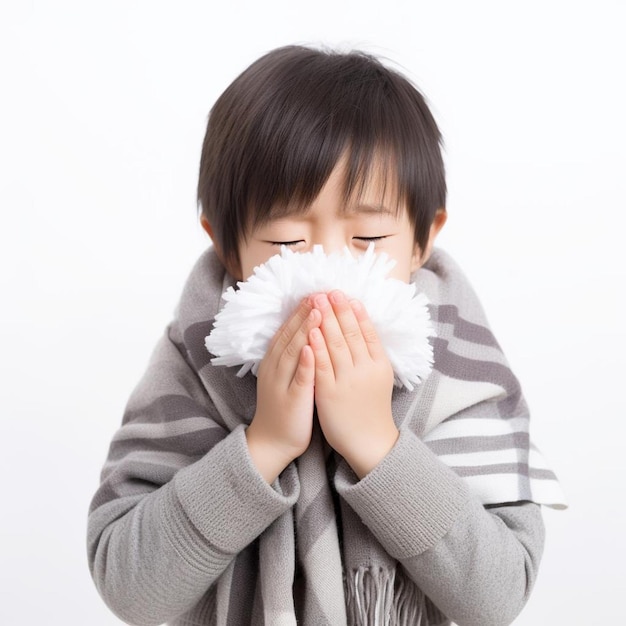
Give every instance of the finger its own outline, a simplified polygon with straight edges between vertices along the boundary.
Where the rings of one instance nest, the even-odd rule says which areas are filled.
[[[353,363],[357,363],[360,359],[369,358],[369,352],[359,323],[348,299],[344,293],[338,290],[335,290],[329,293],[329,301],[330,301],[345,341],[351,354]]]
[[[337,374],[342,368],[351,367],[353,364],[352,356],[334,311],[326,294],[319,294],[314,297],[313,301],[314,307],[320,311],[322,318],[320,327],[335,374]]]
[[[379,360],[388,358],[385,350],[381,342],[377,332],[365,308],[361,302],[357,300],[351,300],[350,305],[357,321],[360,327],[362,336],[370,356],[374,360]]]
[[[315,359],[313,351],[310,345],[306,344],[301,350],[297,368],[295,372],[291,386],[293,388],[306,388],[313,386],[315,377]]]
[[[280,356],[283,352],[285,347],[292,339],[294,335],[302,325],[310,314],[313,308],[312,303],[309,298],[304,298],[292,314],[283,324],[275,334],[269,344],[266,356],[275,355]]]
[[[327,346],[320,328],[313,328],[309,334],[309,343],[314,356],[315,366],[315,385],[317,389],[322,388],[324,384],[334,382],[335,378],[335,374],[333,366]]]
[[[320,325],[321,321],[321,315],[319,311],[312,309],[307,317],[295,331],[289,342],[284,348],[283,352],[278,356],[277,371],[277,376],[290,380],[295,376],[296,370],[299,366],[303,348],[307,345],[310,331]]]

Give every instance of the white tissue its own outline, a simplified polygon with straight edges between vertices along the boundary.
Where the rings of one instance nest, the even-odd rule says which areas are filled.
[[[283,246],[280,253],[254,269],[254,273],[247,281],[238,283],[238,289],[229,288],[223,295],[226,304],[216,317],[213,330],[204,342],[208,351],[216,357],[210,361],[215,365],[233,366],[243,365],[236,375],[243,376],[250,370],[255,374],[272,338],[303,298],[311,294],[339,289],[349,297],[358,299],[364,306],[374,325],[394,370],[396,386],[403,385],[410,390],[431,372],[433,360],[433,349],[428,337],[436,336],[427,307],[428,301],[425,295],[417,292],[416,286],[386,276],[396,263],[384,253],[376,254],[372,243],[364,254],[354,258],[346,247],[344,252],[325,255],[321,246],[315,246],[312,252],[296,253]]]

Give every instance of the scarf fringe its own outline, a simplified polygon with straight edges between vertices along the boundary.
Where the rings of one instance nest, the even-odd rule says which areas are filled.
[[[346,603],[348,624],[359,626],[433,626],[450,623],[447,619],[415,584],[395,569],[377,568],[363,566],[348,572],[345,583]]]
[[[409,582],[402,576],[398,576],[396,580],[395,599],[395,604],[392,616],[391,624],[401,626],[411,624],[415,624],[419,626],[430,624],[429,620],[426,617],[427,609],[426,605],[427,599],[423,592],[414,584]]]
[[[416,585],[399,570],[380,567],[367,567],[363,566],[353,570],[346,576],[345,585],[348,624],[360,626],[442,626],[451,623],[448,619]]]
[[[380,626],[387,625],[391,602],[394,596],[394,589],[395,571],[381,568],[373,570],[369,567],[361,567],[348,573],[346,577],[346,606],[348,623],[360,626]]]

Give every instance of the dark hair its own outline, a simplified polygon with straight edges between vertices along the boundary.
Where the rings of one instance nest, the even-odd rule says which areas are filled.
[[[212,227],[214,241],[229,269],[238,265],[238,247],[249,229],[277,215],[304,210],[316,198],[342,155],[347,151],[348,159],[344,191],[346,199],[365,185],[372,166],[380,164],[395,177],[396,201],[406,203],[414,230],[415,242],[424,250],[437,208],[445,208],[446,188],[440,132],[421,94],[404,76],[386,67],[376,58],[358,51],[345,53],[289,45],[269,52],[241,73],[217,100],[210,113],[201,156],[197,198],[203,214]]]

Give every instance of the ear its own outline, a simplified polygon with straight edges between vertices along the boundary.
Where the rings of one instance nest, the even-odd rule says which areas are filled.
[[[214,241],[213,230],[206,216],[202,215],[201,214],[200,220],[202,228],[203,228],[212,241]]]
[[[412,261],[411,271],[413,272],[426,263],[430,256],[437,236],[447,221],[447,212],[444,206],[436,210],[435,216],[431,225],[427,245],[423,251],[416,243]]]
[[[214,230],[205,215],[201,215],[200,221],[203,228],[211,240],[215,251],[218,257],[229,273],[236,278],[240,275],[238,268],[234,267],[227,263],[221,248],[214,238]]]

